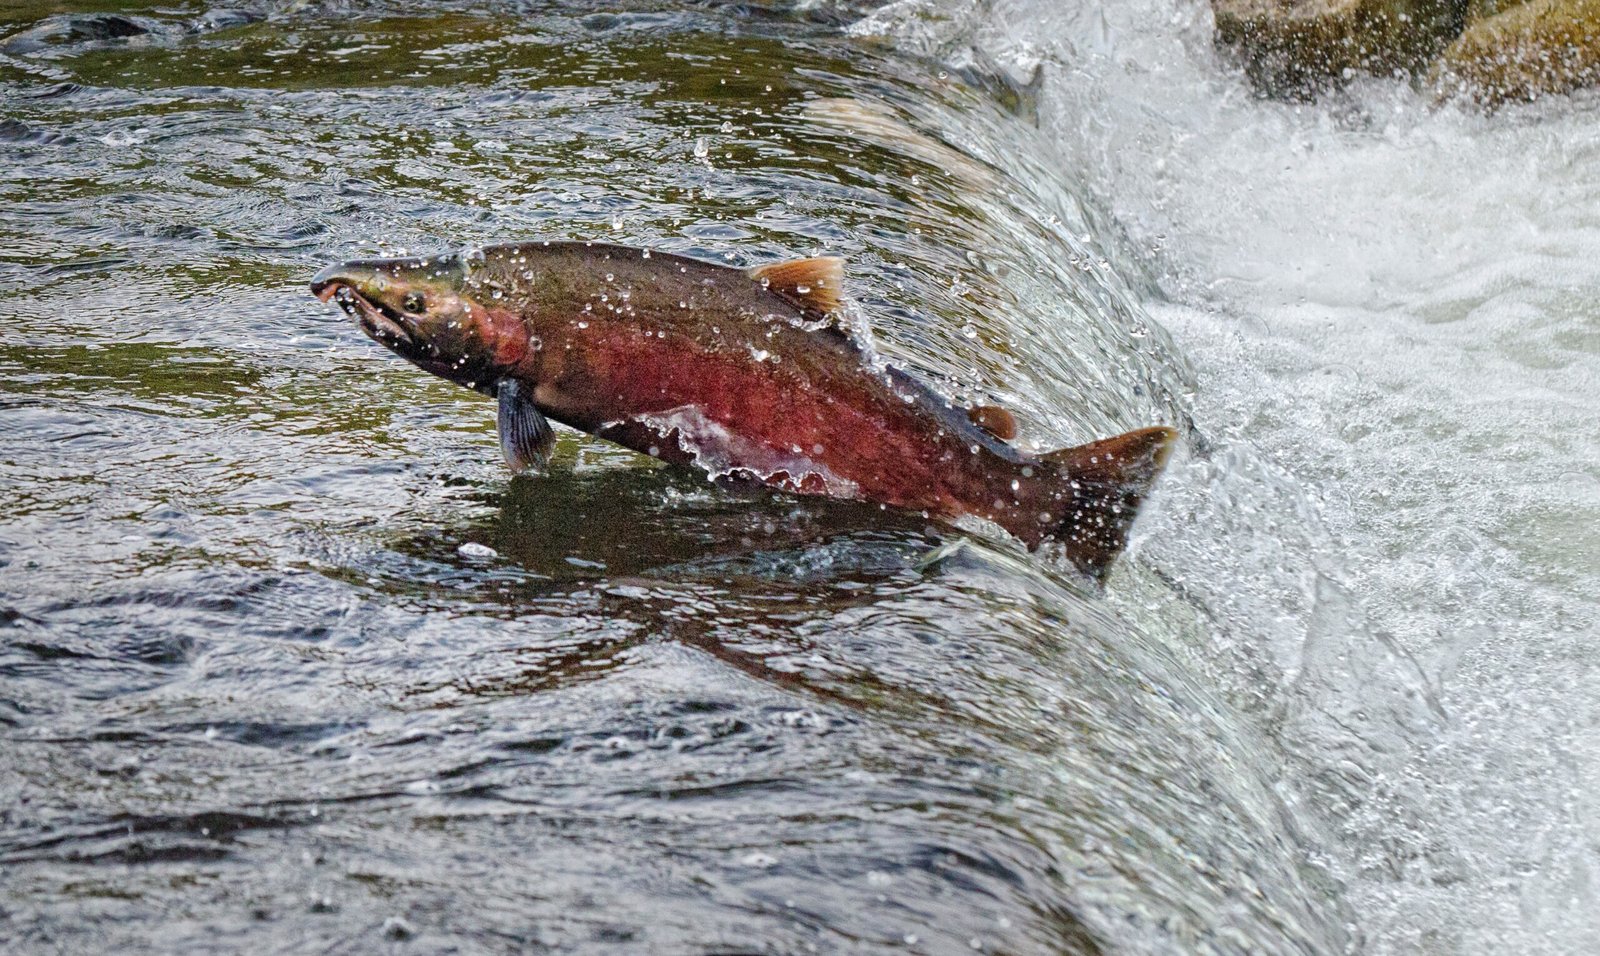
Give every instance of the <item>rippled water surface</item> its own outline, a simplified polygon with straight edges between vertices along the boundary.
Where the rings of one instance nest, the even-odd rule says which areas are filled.
[[[0,623],[0,937],[9,952],[299,952],[1585,952],[1600,936],[1595,620],[1600,484],[1595,294],[1600,288],[1600,132],[1592,102],[1563,100],[1488,119],[1434,108],[1399,82],[1372,83],[1317,107],[1260,103],[1210,48],[1206,9],[1183,0],[1126,5],[710,3],[84,2],[0,9]],[[1103,590],[989,533],[855,504],[722,488],[568,431],[547,474],[510,480],[499,463],[488,402],[401,363],[307,293],[309,275],[338,258],[532,238],[606,239],[748,264],[825,251],[847,256],[853,306],[880,351],[954,397],[1016,408],[1026,444],[1050,449],[1157,422],[1179,425],[1187,439],[1128,556]]]

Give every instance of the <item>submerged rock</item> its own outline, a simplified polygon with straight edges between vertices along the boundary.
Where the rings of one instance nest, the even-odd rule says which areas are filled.
[[[1464,6],[1452,0],[1213,0],[1217,42],[1241,55],[1247,73],[1259,89],[1268,95],[1305,99],[1358,73],[1418,72],[1461,31]]]
[[[1563,93],[1600,82],[1600,0],[1534,0],[1515,6],[1485,2],[1474,9],[1483,13],[1472,20],[1463,34],[1446,49],[1434,69],[1434,78],[1447,95],[1453,92],[1490,107],[1513,101],[1530,101],[1542,95]]]
[[[15,55],[24,55],[40,52],[54,45],[102,43],[144,36],[152,32],[152,21],[145,18],[133,18],[115,14],[48,17],[32,27],[3,39],[0,43],[0,52]]]

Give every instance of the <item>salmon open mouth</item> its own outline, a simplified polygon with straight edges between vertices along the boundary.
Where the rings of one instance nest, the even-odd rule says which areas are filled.
[[[322,302],[334,301],[348,314],[356,318],[363,331],[376,341],[387,346],[414,344],[414,338],[402,317],[380,303],[376,303],[363,296],[349,285],[336,281],[327,283],[315,293]]]

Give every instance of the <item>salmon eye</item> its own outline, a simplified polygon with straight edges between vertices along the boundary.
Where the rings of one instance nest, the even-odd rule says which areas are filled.
[[[416,314],[422,312],[425,307],[425,301],[424,297],[420,292],[412,291],[405,295],[402,302],[403,308],[408,312]]]

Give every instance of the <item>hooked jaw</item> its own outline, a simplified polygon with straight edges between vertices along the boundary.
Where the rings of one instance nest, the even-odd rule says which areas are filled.
[[[462,385],[493,394],[493,384],[526,348],[526,333],[520,321],[496,325],[493,314],[474,302],[461,290],[464,268],[459,255],[452,254],[431,258],[353,260],[326,268],[311,279],[310,290],[320,301],[336,303],[353,318],[368,337],[429,372]],[[521,332],[521,336],[497,334],[502,331]]]
[[[313,277],[310,288],[314,295],[322,302],[334,301],[349,315],[353,316],[367,335],[380,343],[391,347],[414,344],[415,338],[408,322],[401,314],[384,304],[382,298],[372,292],[376,277],[364,274],[364,270],[353,269],[348,265],[328,267]]]

